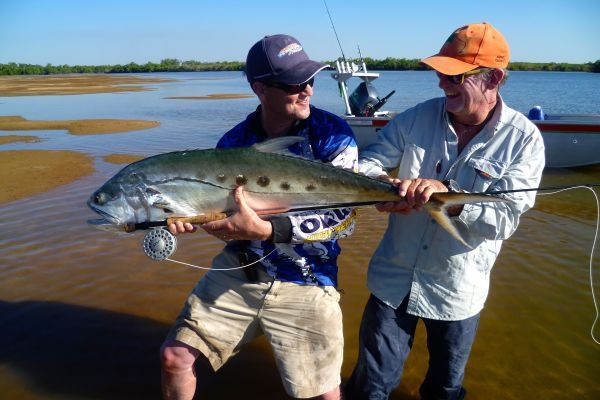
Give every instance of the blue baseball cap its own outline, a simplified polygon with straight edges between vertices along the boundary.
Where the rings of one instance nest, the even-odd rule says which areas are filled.
[[[279,34],[265,37],[252,46],[248,53],[246,63],[246,75],[249,82],[251,83],[255,81],[274,82],[291,85],[298,85],[307,82],[312,78],[320,71],[328,67],[328,65],[318,62],[310,60],[299,41],[288,35]]]

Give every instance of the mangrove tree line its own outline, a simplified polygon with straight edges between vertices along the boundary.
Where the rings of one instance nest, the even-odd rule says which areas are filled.
[[[159,63],[150,62],[143,64],[132,63],[126,64],[90,66],[82,65],[56,65],[48,64],[44,66],[31,64],[15,63],[0,64],[0,75],[41,75],[87,73],[137,73],[170,72],[211,71],[243,71],[245,64],[239,61],[221,62],[181,61],[177,59],[164,59]],[[513,62],[509,63],[509,69],[515,71],[550,71],[573,72],[600,72],[600,60],[582,64],[560,63],[547,63]],[[364,61],[370,70],[397,70],[401,71],[412,70],[425,70],[429,68],[419,63],[419,59],[393,58],[389,57],[382,60],[378,60],[366,57]],[[326,61],[329,65],[334,65],[335,61]]]

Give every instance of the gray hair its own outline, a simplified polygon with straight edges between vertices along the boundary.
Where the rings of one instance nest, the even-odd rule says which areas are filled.
[[[485,68],[485,72],[481,73],[482,78],[480,79],[485,80],[486,80],[490,79],[492,71],[497,68]],[[509,74],[509,73],[508,69],[504,68],[498,68],[496,69],[501,69],[504,73],[504,75],[502,81],[498,83],[500,84],[498,86],[499,88],[505,84],[508,78]]]

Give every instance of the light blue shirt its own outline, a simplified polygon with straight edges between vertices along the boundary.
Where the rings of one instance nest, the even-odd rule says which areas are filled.
[[[472,249],[463,245],[442,228],[424,210],[404,215],[391,212],[387,229],[369,264],[368,277],[368,289],[379,299],[394,308],[398,307],[406,295],[410,293],[407,312],[421,317],[440,320],[461,320],[477,314],[483,307],[488,294],[491,270],[500,250],[503,240],[508,239],[516,230],[521,214],[534,205],[535,192],[523,192],[504,195],[514,203],[481,203],[464,205],[463,212],[452,220]],[[359,171],[370,176],[378,176],[398,166],[398,177],[402,179],[427,178],[440,180],[453,179],[467,192],[479,192],[534,188],[539,186],[545,161],[543,140],[537,127],[524,116],[505,105],[500,97],[493,116],[484,127],[458,154],[458,138],[445,111],[445,98],[439,98],[426,101],[398,115],[379,133],[378,140],[360,153]]]

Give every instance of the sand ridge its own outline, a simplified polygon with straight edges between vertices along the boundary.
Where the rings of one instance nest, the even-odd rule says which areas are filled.
[[[89,156],[73,151],[35,150],[13,150],[9,151],[0,151],[0,165],[4,166],[0,170],[0,178],[3,188],[0,192],[0,204],[14,201],[47,191],[56,187],[67,184],[82,177],[89,175],[94,172],[93,161]]]
[[[99,74],[83,74],[79,75],[30,75],[8,76],[0,76],[0,97],[25,96],[56,95],[70,95],[102,93],[132,92],[153,90],[154,89],[143,85],[149,83],[160,83],[177,81],[175,79],[171,79],[152,77],[143,77],[132,75],[125,76],[121,75]]]
[[[103,119],[71,120],[28,120],[20,116],[0,116],[0,130],[12,131],[31,130],[67,130],[72,134],[79,135],[100,134],[124,132],[140,130],[153,128],[161,124],[157,121],[135,120]]]

